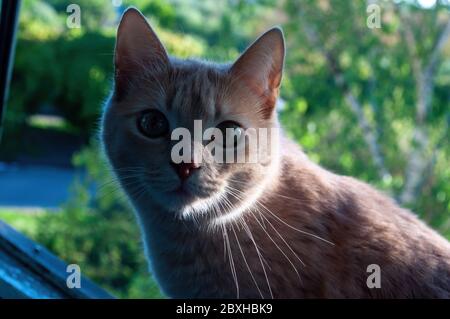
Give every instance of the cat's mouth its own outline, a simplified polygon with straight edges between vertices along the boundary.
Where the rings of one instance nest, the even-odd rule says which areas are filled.
[[[182,184],[176,188],[173,192],[175,196],[182,198],[186,198],[186,199],[190,198],[195,199],[196,195],[191,192]]]
[[[188,215],[195,212],[202,212],[206,210],[212,203],[217,201],[219,197],[223,195],[224,190],[212,188],[190,184],[182,184],[178,186],[171,192],[170,191],[171,197],[175,199],[175,204],[176,202],[179,210],[180,208],[184,215]]]
[[[173,194],[183,200],[190,201],[194,201],[200,199],[204,199],[209,197],[216,192],[216,190],[203,187],[198,187],[182,183],[173,191]]]
[[[182,184],[176,188],[172,191],[171,190],[171,195],[176,198],[177,202],[181,204],[181,206],[188,206],[190,205],[201,198],[201,196],[195,192],[194,192],[188,188],[185,184]]]

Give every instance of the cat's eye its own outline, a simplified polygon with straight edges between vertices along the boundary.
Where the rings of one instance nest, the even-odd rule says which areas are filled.
[[[225,121],[216,126],[216,128],[220,130],[222,134],[222,140],[216,139],[215,140],[220,144],[227,148],[232,147],[236,147],[244,134],[244,130],[241,126],[241,125],[233,121]]]
[[[142,113],[141,113],[137,120],[137,125],[140,132],[144,135],[150,138],[157,138],[166,135],[169,131],[169,124],[167,119],[163,113],[157,110],[148,110]]]

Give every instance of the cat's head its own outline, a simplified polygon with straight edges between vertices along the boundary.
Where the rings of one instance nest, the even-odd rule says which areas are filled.
[[[276,130],[268,130],[269,142],[258,143],[257,149],[241,144],[248,159],[255,151],[270,155],[252,162],[229,163],[210,158],[217,152],[206,146],[219,141],[210,135],[204,140],[196,139],[194,120],[201,120],[202,133],[209,128],[218,128],[225,133],[227,128],[235,128],[237,133],[245,134],[247,129],[269,129],[278,127],[275,106],[281,80],[285,50],[282,31],[275,27],[262,35],[232,64],[215,64],[194,60],[182,60],[169,57],[163,45],[145,19],[136,9],[128,9],[123,16],[118,30],[115,54],[115,79],[114,90],[104,112],[102,130],[102,138],[106,154],[122,185],[135,204],[141,199],[147,197],[166,210],[185,216],[214,211],[224,218],[237,216],[250,205],[272,181],[277,170],[279,157]],[[173,149],[179,142],[170,137],[176,128],[185,128],[193,135],[188,144],[194,146],[188,160],[180,163],[173,158]],[[233,149],[234,143],[225,143],[224,154]],[[259,142],[262,135],[257,131],[256,137]]]

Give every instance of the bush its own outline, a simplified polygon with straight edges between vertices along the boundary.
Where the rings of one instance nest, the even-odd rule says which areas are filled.
[[[19,39],[17,46],[17,53],[11,88],[10,106],[7,114],[9,120],[17,124],[23,123],[26,114],[32,114],[46,108],[60,114],[87,136],[91,133],[95,122],[98,117],[102,102],[105,98],[111,85],[112,63],[112,52],[114,45],[115,38],[98,33],[87,33],[77,37],[65,36],[45,41],[25,39]]]
[[[81,267],[82,273],[117,296],[124,298],[153,298],[162,297],[157,286],[150,276],[144,256],[139,230],[130,208],[118,187],[111,179],[105,167],[97,165],[100,161],[96,144],[78,153],[74,160],[76,166],[85,168],[87,172],[86,176],[75,181],[72,191],[73,195],[68,203],[64,205],[61,212],[44,214],[37,219],[34,239],[52,251],[66,262],[77,264]],[[94,180],[97,185],[103,184],[93,196],[91,192]]]

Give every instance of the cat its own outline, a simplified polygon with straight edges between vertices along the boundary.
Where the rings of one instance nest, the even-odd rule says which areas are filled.
[[[313,163],[296,144],[281,133],[271,145],[269,160],[255,163],[183,162],[176,164],[171,158],[171,150],[176,142],[172,140],[170,132],[179,126],[193,131],[193,120],[202,120],[204,127],[228,127],[280,128],[275,105],[279,94],[285,55],[284,35],[278,26],[262,34],[233,64],[217,64],[194,59],[182,60],[170,56],[143,15],[136,8],[129,8],[124,14],[118,28],[115,52],[115,70],[114,87],[103,114],[101,136],[104,151],[114,173],[133,206],[142,232],[145,252],[151,270],[164,294],[172,298],[450,298],[450,243],[407,210],[399,207],[393,200],[364,183],[350,177],[337,175]]]

